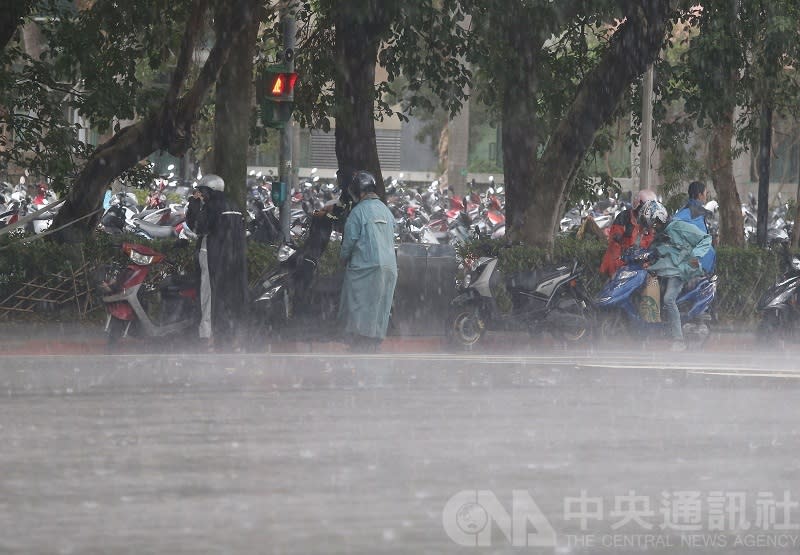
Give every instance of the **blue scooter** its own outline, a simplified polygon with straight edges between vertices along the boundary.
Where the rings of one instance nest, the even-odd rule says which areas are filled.
[[[606,338],[617,338],[630,333],[667,335],[669,331],[666,315],[662,313],[660,322],[651,322],[644,319],[640,314],[639,306],[648,275],[647,264],[654,261],[657,254],[651,250],[633,248],[625,252],[622,257],[625,264],[602,289],[595,298],[595,305],[598,312],[600,336]],[[703,344],[708,337],[709,333],[708,322],[712,320],[712,304],[716,296],[717,278],[716,274],[691,280],[684,288],[677,300],[681,316],[684,338],[689,342]]]

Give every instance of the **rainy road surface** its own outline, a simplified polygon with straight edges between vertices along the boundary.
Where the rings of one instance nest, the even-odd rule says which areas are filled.
[[[800,410],[800,378],[796,356],[731,354],[673,357],[662,354],[554,353],[535,355],[328,355],[3,357],[0,367],[0,553],[114,554],[521,553],[763,553],[800,551]]]

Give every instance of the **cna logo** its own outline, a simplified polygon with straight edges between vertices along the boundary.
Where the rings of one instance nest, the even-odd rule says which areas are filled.
[[[449,538],[459,546],[492,546],[492,529],[496,527],[513,547],[556,547],[556,533],[527,490],[512,490],[510,513],[491,490],[463,490],[450,497],[443,510],[443,527]]]

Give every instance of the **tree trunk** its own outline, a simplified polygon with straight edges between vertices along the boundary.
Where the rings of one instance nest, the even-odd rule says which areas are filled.
[[[759,181],[757,215],[757,243],[762,248],[767,246],[767,232],[769,212],[770,161],[772,132],[772,118],[773,112],[772,105],[768,102],[764,102],[762,106],[760,128],[760,144],[758,160]]]
[[[4,3],[6,4],[0,11],[0,50],[4,50],[13,37],[15,32],[22,22],[23,18],[28,15],[33,4],[33,0],[12,0],[14,1]]]
[[[100,214],[89,215],[100,208],[105,191],[109,183],[127,169],[132,167],[150,153],[158,149],[161,124],[157,117],[152,116],[136,124],[123,129],[98,148],[82,169],[66,197],[66,201],[54,218],[52,226],[54,229],[70,222],[76,222],[57,233],[57,238],[63,242],[81,242],[94,226]]]
[[[249,143],[252,111],[254,58],[259,21],[254,17],[235,38],[231,48],[237,54],[230,57],[228,62],[221,69],[216,87],[214,136],[213,145],[213,168],[208,168],[225,180],[226,196],[244,210],[246,203],[247,157]],[[249,0],[253,11],[258,5],[257,1]]]
[[[722,121],[714,126],[709,147],[708,163],[714,188],[718,196],[720,221],[719,244],[729,246],[744,246],[744,239],[743,218],[741,210],[741,201],[738,192],[733,172],[733,160],[731,151],[734,133],[733,125],[734,111],[731,107],[725,113]]]
[[[517,221],[523,221],[525,209],[532,204],[530,180],[535,171],[539,140],[536,132],[535,111],[530,102],[534,96],[523,87],[508,87],[503,98],[502,111],[502,131],[504,183],[506,196],[506,221],[507,229],[513,229]],[[536,73],[532,68],[529,75]]]
[[[800,172],[798,175],[798,182],[796,195],[794,224],[792,228],[791,243],[791,247],[796,250],[800,244]]]
[[[629,3],[631,12],[626,14],[627,18],[611,39],[611,43],[596,67],[586,75],[568,111],[552,135],[535,173],[527,180],[531,189],[531,201],[511,229],[512,237],[537,246],[552,247],[556,227],[575,174],[583,160],[599,128],[609,120],[628,87],[655,59],[662,43],[673,7],[674,0],[654,0],[643,4]],[[515,149],[516,145],[505,143],[504,149]],[[526,155],[521,150],[516,156]]]
[[[187,67],[195,41],[201,30],[206,9],[206,0],[197,0],[187,24],[175,72],[161,109],[135,124],[120,131],[95,151],[79,174],[67,195],[64,204],[55,217],[52,225],[54,229],[71,222],[76,222],[58,233],[57,239],[64,241],[82,240],[93,228],[99,216],[95,211],[101,206],[103,196],[108,184],[125,170],[130,168],[156,150],[165,150],[179,157],[191,146],[191,129],[198,117],[202,99],[208,94],[229,54],[233,41],[253,15],[249,0],[242,0],[231,8],[230,26],[216,41],[197,79],[190,90],[181,99],[177,98],[187,74]]]
[[[377,183],[379,196],[384,197],[385,192],[377,149],[374,121],[375,91],[375,69],[380,39],[374,28],[364,23],[354,22],[347,9],[337,11],[335,22],[336,59],[335,90],[335,113],[336,125],[335,132],[336,152],[339,168],[355,170],[366,170],[373,174]]]

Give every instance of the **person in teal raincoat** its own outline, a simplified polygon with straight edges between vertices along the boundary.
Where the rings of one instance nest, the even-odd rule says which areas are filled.
[[[359,171],[352,177],[349,191],[357,203],[348,216],[345,226],[340,256],[342,262],[347,265],[340,298],[339,317],[344,324],[344,333],[351,338],[353,350],[376,351],[386,334],[397,277],[397,268],[394,244],[394,216],[376,194],[376,181],[369,172]]]
[[[673,217],[674,220],[682,220],[693,224],[704,233],[709,233],[707,218],[711,216],[711,212],[705,208],[705,203],[707,199],[706,187],[704,183],[698,181],[694,181],[689,184],[688,191],[688,200],[685,206],[676,213]],[[701,266],[706,273],[711,273],[715,265],[716,255],[712,239],[712,247],[700,260]]]
[[[641,225],[658,233],[651,246],[659,255],[658,259],[648,268],[666,282],[663,304],[668,320],[672,337],[675,342],[673,346],[673,350],[684,350],[682,329],[679,310],[677,304],[677,298],[686,282],[695,277],[700,277],[704,273],[700,262],[713,246],[709,233],[704,233],[696,226],[686,221],[669,218],[666,208],[657,201],[650,201],[645,204],[640,213]]]

